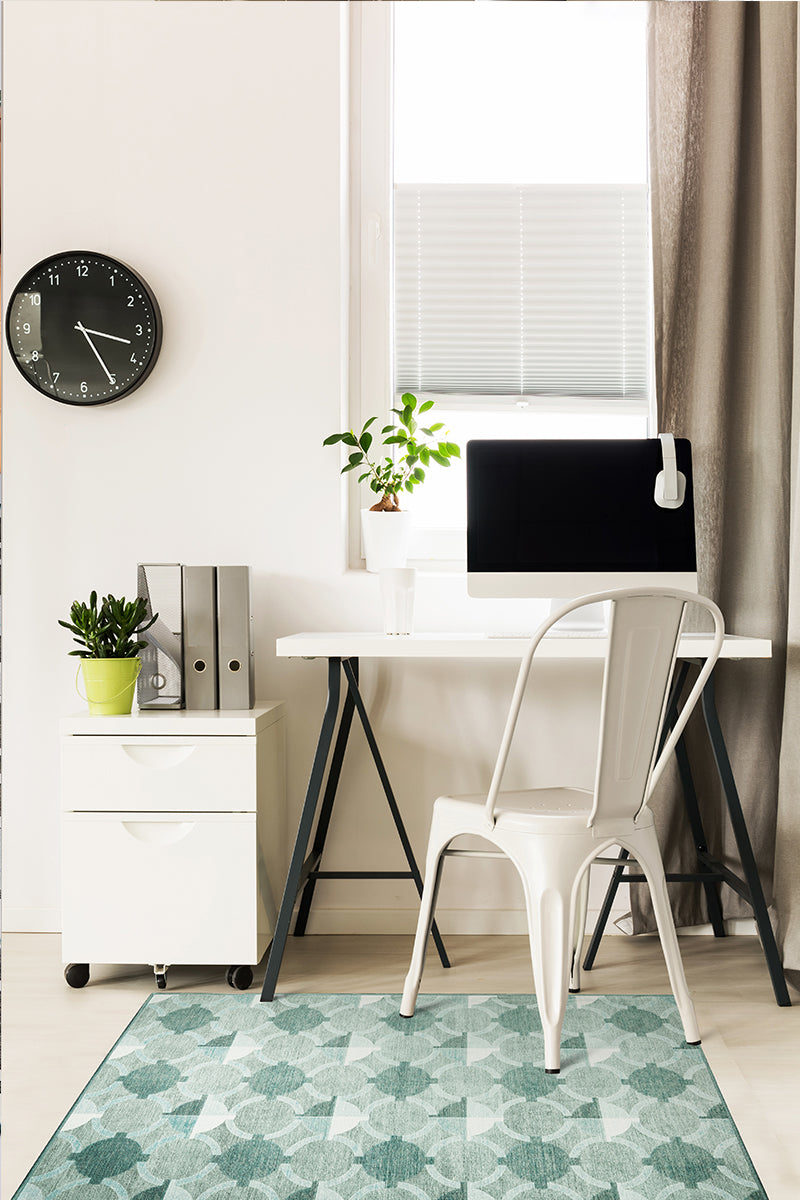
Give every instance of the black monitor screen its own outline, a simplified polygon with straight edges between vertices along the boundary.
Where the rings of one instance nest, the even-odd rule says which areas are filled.
[[[655,480],[663,465],[661,440],[473,440],[467,444],[467,555],[469,572],[555,572],[696,571],[696,561],[690,441],[675,438],[677,469],[687,477],[684,503],[677,509],[662,508],[654,500]]]

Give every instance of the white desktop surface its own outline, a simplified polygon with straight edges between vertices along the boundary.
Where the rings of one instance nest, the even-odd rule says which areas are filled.
[[[409,635],[388,635],[377,632],[302,632],[276,639],[277,657],[328,658],[454,658],[521,659],[530,638],[471,633],[420,632]],[[561,659],[599,659],[605,656],[606,638],[596,634],[576,635],[571,632],[569,636],[547,635],[537,650],[537,658]],[[727,634],[719,657],[729,659],[771,658],[771,640]],[[702,658],[710,651],[712,635],[686,633],[680,639],[679,658]]]

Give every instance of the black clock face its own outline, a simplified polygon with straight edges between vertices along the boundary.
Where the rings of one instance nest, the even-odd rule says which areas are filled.
[[[17,368],[35,388],[58,401],[76,405],[101,404],[117,400],[139,386],[154,367],[161,345],[161,317],[156,299],[145,281],[128,266],[95,252],[72,251],[50,257],[33,267],[15,288],[7,311],[6,334]]]

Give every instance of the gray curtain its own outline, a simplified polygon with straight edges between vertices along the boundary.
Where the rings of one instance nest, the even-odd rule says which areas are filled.
[[[800,428],[793,364],[798,335],[796,318],[797,4],[776,2],[678,3],[658,0],[649,7],[650,142],[655,300],[655,357],[659,430],[690,438],[693,450],[700,589],[720,603],[730,632],[772,638],[772,660],[720,664],[716,678],[720,717],[768,903],[772,903],[786,966],[800,968],[800,780],[797,739],[800,705],[800,650],[793,644],[787,659],[787,629],[800,634],[800,544],[796,450]],[[711,851],[738,871],[738,857],[715,772],[695,713],[689,741]],[[668,870],[694,869],[675,777],[663,781],[653,803]],[[704,901],[695,885],[670,885],[677,924],[690,925],[707,921]],[[655,928],[645,887],[631,885],[634,931]],[[752,916],[749,906],[723,885],[724,916]]]

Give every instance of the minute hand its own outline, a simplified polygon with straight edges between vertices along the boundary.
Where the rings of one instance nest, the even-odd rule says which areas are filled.
[[[114,340],[127,344],[131,344],[131,340],[123,337],[91,329],[87,329],[79,324],[76,328],[80,327],[82,332],[96,336],[99,336],[107,339]]]
[[[109,371],[106,365],[91,339],[89,333],[79,320],[74,327],[77,330],[82,333],[91,349],[97,358],[110,383],[115,383],[115,379]]]

